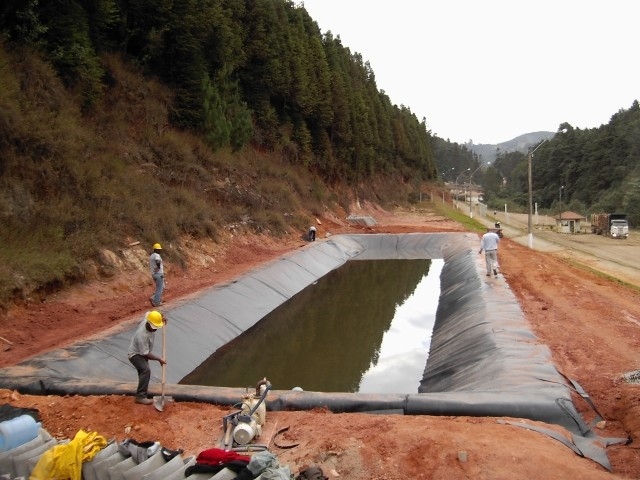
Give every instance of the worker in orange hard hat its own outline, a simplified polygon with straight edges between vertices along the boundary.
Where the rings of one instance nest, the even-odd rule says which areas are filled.
[[[165,286],[163,261],[161,255],[162,251],[162,247],[159,243],[153,244],[153,252],[149,258],[150,271],[155,284],[155,292],[149,299],[153,307],[157,307],[162,305],[162,296]]]
[[[156,330],[163,327],[167,322],[159,311],[153,310],[145,314],[144,318],[140,323],[131,341],[128,351],[128,359],[135,368],[138,374],[138,384],[135,399],[136,403],[147,405],[153,403],[152,399],[147,398],[147,395],[151,372],[149,365],[149,360],[157,360],[162,366],[166,363],[164,359],[152,353],[155,335]]]

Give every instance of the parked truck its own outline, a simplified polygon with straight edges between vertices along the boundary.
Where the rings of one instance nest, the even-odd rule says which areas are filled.
[[[591,232],[599,235],[610,236],[613,238],[628,238],[629,228],[628,226],[627,215],[623,213],[596,213],[591,215]]]

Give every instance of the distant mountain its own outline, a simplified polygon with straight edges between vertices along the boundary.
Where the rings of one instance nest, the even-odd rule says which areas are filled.
[[[555,132],[540,131],[538,132],[527,133],[514,138],[514,139],[497,144],[474,144],[470,142],[466,144],[467,148],[476,154],[481,157],[482,162],[490,164],[495,160],[497,151],[504,152],[520,151],[527,154],[529,148],[538,144],[545,139],[549,139],[555,135]]]

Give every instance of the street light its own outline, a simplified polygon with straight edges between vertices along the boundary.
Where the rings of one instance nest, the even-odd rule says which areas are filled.
[[[532,220],[532,210],[533,206],[532,195],[532,163],[533,153],[549,139],[544,139],[536,148],[529,152],[528,157],[528,244],[529,248],[533,248]]]
[[[439,173],[443,176],[443,181],[444,179],[446,183],[446,178],[449,172],[450,171],[444,171]],[[451,167],[450,172],[451,170],[451,172],[455,170],[455,167]]]
[[[452,198],[452,205],[455,209],[457,197],[457,176],[454,182],[454,186]]]
[[[550,138],[546,138],[540,142],[536,148],[529,152],[528,157],[528,244],[529,248],[533,248],[532,220],[532,211],[533,207],[532,194],[532,163],[533,153]],[[566,133],[568,129],[563,129],[558,131],[558,133]],[[555,147],[551,152],[555,151]]]
[[[464,183],[464,176],[463,178],[463,184],[464,190],[463,188],[464,194],[464,202],[466,205],[466,200],[467,190],[466,186]],[[471,168],[467,168],[466,171],[469,172],[471,171]],[[470,183],[469,185],[469,196],[470,194]],[[465,173],[461,174],[463,176],[464,174]]]
[[[455,198],[454,205],[457,209],[457,203],[459,199],[458,185],[458,181],[464,174],[465,173],[461,173],[456,177],[455,182]],[[466,203],[466,190],[465,193],[465,199],[464,203]],[[463,180],[463,184],[462,184],[464,187],[464,177]],[[468,168],[467,171],[470,171],[470,168]]]
[[[479,167],[470,174],[469,187],[469,214],[470,218],[473,218],[472,209],[472,189],[471,191],[472,185],[472,176],[484,165],[480,165]],[[470,167],[468,170],[470,171]]]

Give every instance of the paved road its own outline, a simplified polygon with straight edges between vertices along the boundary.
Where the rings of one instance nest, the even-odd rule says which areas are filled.
[[[590,233],[570,234],[563,234],[557,233],[551,229],[555,222],[551,217],[538,216],[538,225],[534,225],[533,232],[533,248],[537,250],[557,253],[565,257],[611,276],[640,287],[640,232],[631,231],[627,240],[615,239]],[[528,215],[510,213],[506,219],[504,212],[498,213],[497,218],[502,224],[504,236],[528,247]],[[491,214],[482,216],[475,212],[474,218],[487,226],[494,226],[493,211]]]

